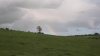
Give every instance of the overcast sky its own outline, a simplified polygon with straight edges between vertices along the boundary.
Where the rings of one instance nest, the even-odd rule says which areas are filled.
[[[82,34],[87,34],[91,33],[98,32],[100,33],[100,0],[0,0],[0,27],[8,27],[12,29],[20,30],[25,31],[29,31],[36,32],[36,26],[40,25],[43,29],[43,32],[48,33],[46,34],[61,35],[65,35]]]

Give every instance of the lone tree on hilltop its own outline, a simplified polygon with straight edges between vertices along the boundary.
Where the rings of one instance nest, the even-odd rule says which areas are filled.
[[[37,26],[37,30],[40,35],[42,33],[42,29],[41,26]]]

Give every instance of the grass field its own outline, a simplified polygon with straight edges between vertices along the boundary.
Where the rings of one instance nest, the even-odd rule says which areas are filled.
[[[12,31],[0,31],[0,56],[100,56],[100,38],[99,38],[100,36],[68,36],[70,37],[66,36],[55,36],[47,35],[32,33],[28,32]],[[96,38],[98,37],[98,39],[94,39]]]

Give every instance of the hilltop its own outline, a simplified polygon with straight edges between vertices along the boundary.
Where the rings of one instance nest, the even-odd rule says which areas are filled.
[[[6,28],[7,29],[1,29],[0,27],[0,56],[100,56],[100,35],[86,35],[82,36],[84,35],[80,36],[82,35],[78,36],[55,36],[43,34],[39,34],[30,32],[26,32],[20,31],[10,30]]]

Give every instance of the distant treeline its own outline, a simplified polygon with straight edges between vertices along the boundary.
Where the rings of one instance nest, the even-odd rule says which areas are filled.
[[[15,30],[8,28],[0,28],[0,31],[13,31],[18,32],[16,31],[20,32],[24,32],[25,31]]]
[[[0,28],[0,31],[10,31],[21,32],[25,32],[25,31],[15,30],[8,28]],[[26,31],[28,32],[29,32],[31,31]]]
[[[74,35],[77,36],[100,36],[100,33],[95,33],[94,34],[90,34],[78,35]]]
[[[0,28],[0,31],[14,31],[12,29],[6,28]]]
[[[100,36],[100,33],[95,33],[94,34],[90,34],[78,35],[74,35],[77,36]],[[0,28],[0,31],[17,31],[19,30],[14,30],[7,28]],[[39,33],[39,34],[42,33],[40,34],[45,34],[40,31],[39,32]],[[23,32],[25,31],[20,31]],[[28,32],[29,32],[29,31],[28,30]],[[38,33],[38,32],[37,31],[37,33]]]

